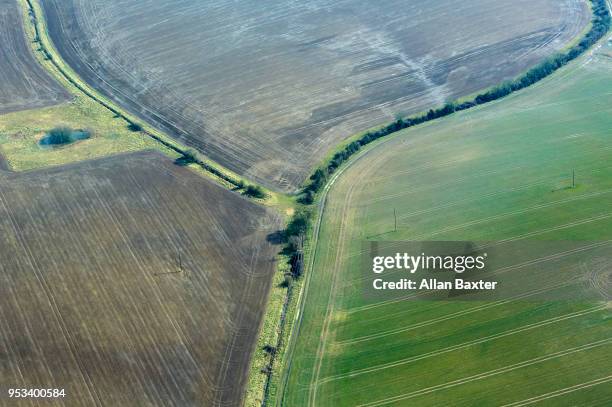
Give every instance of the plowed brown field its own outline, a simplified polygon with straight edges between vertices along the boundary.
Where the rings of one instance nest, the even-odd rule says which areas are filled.
[[[144,406],[149,405],[239,405],[250,359],[274,268],[274,250],[265,237],[277,227],[277,218],[264,209],[157,154],[148,152],[91,161],[48,170],[23,173],[0,173],[0,384],[4,387],[33,388],[65,388],[66,399],[56,401],[62,405]]]
[[[22,17],[16,0],[0,0],[0,114],[15,111],[52,105],[69,99],[69,94],[48,74],[44,70],[36,60],[26,39],[22,23]]]

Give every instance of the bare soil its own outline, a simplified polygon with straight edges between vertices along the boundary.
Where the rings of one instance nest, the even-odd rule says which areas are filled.
[[[48,74],[35,59],[28,43],[23,29],[22,18],[19,7],[16,0],[0,0],[0,114],[10,112],[53,105],[68,100],[70,96],[67,91]]]
[[[279,226],[275,215],[158,154],[145,152],[80,163],[53,169],[23,173],[0,173],[0,383],[7,387],[65,388],[67,396],[58,405],[156,406],[161,405],[193,406],[240,405],[249,364],[273,272],[275,248],[265,238]]]

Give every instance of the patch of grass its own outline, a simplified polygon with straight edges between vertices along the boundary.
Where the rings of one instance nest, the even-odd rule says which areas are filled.
[[[116,121],[125,125],[124,129],[136,134],[146,140],[138,140],[144,148],[154,148],[168,155],[172,158],[177,158],[186,151],[186,147],[176,142],[165,134],[151,126],[138,123],[138,119],[118,106],[85,83],[58,55],[53,43],[49,37],[41,5],[38,0],[19,0],[23,10],[24,26],[26,34],[32,43],[32,49],[39,62],[75,97],[75,101],[83,105],[87,105],[93,115],[94,120],[111,115]],[[201,174],[208,171],[207,177],[214,180],[220,184],[232,188],[245,181],[233,172],[208,159],[203,158],[197,162]],[[134,151],[134,146],[131,141],[122,139],[123,131],[104,135],[108,140],[115,139],[117,143],[109,149],[105,144],[109,155],[115,152]],[[59,158],[52,163],[64,163],[82,159],[96,157],[103,153],[99,151],[87,151],[78,153],[71,157]],[[33,162],[28,165],[33,168],[51,164],[45,163],[37,164]],[[79,143],[81,148],[85,149],[85,143]]]
[[[39,39],[27,13],[24,13],[24,27],[27,35],[32,41],[33,51],[39,62],[67,89],[72,93],[73,99],[69,102],[50,107],[16,112],[0,115],[0,153],[12,171],[20,171],[65,164],[119,153],[149,149],[155,149],[164,153],[172,158],[176,158],[176,153],[149,137],[130,131],[126,126],[124,120],[74,87],[64,76],[59,73],[57,68],[43,52],[35,52],[42,40],[48,42],[45,32]],[[59,148],[40,149],[40,142],[46,137],[49,130],[56,128],[86,129],[91,133],[91,137],[75,143],[65,143]],[[27,4],[24,0],[22,5],[27,11]],[[67,138],[59,135],[56,141]],[[62,60],[56,60],[55,63],[62,64]]]
[[[12,170],[20,171],[65,164],[124,152],[148,149],[157,149],[172,157],[177,155],[167,149],[162,148],[160,144],[151,139],[129,131],[122,121],[113,118],[113,114],[88,98],[76,96],[73,101],[52,107],[18,112],[0,115],[0,152],[4,157]],[[77,129],[88,129],[92,137],[77,142],[65,144],[60,148],[40,149],[40,142],[46,137],[48,132],[59,124],[58,128]]]
[[[261,406],[264,395],[264,391],[267,378],[267,374],[262,372],[271,362],[271,353],[265,350],[268,347],[275,347],[278,341],[280,332],[279,321],[284,303],[287,293],[287,288],[282,286],[288,267],[287,259],[285,259],[281,256],[278,262],[279,265],[273,279],[272,286],[265,313],[255,350],[251,363],[245,401],[245,407],[257,407]],[[274,348],[274,352],[278,355],[278,349]]]

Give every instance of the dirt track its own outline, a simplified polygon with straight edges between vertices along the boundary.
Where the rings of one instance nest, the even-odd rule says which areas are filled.
[[[0,276],[0,350],[0,382],[15,387],[62,387],[66,389],[65,405],[181,405],[239,405],[243,393],[250,357],[269,288],[275,250],[265,239],[278,225],[276,217],[260,207],[153,153],[124,155],[26,174],[0,173],[0,253],[3,259]]]
[[[0,114],[10,112],[53,105],[69,99],[69,95],[64,88],[46,73],[32,54],[30,46],[26,41],[20,10],[16,0],[0,0]]]
[[[415,2],[392,0],[373,2],[355,0],[295,2],[287,0],[262,5],[259,1],[249,0],[238,6],[227,0],[205,2],[190,0],[131,2],[91,0],[43,1],[52,37],[63,57],[85,80],[123,106],[238,173],[282,190],[293,190],[327,151],[347,136],[392,119],[396,113],[412,113],[510,78],[565,44],[582,30],[589,18],[583,3],[575,0],[499,0]]]

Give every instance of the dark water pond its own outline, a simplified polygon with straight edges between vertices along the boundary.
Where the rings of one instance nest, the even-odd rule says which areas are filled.
[[[40,148],[54,148],[63,146],[72,143],[76,141],[87,139],[91,137],[90,132],[85,130],[72,130],[63,129],[59,130],[54,130],[46,134],[39,142]]]

